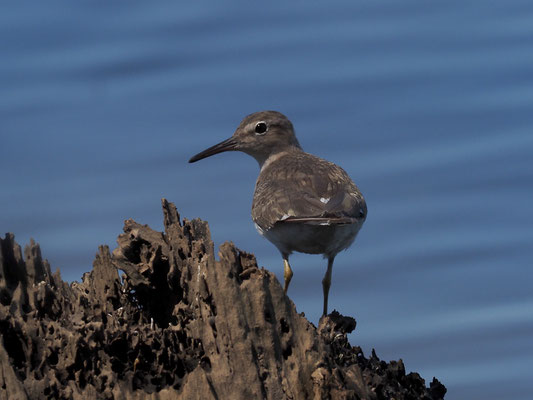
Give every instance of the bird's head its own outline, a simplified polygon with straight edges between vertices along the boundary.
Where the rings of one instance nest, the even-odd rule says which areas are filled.
[[[241,151],[254,157],[261,166],[270,155],[286,150],[291,147],[301,148],[294,132],[293,125],[286,116],[276,111],[261,111],[249,115],[243,119],[231,137],[203,151],[192,157],[189,161],[190,163],[195,162],[218,153],[229,151]]]

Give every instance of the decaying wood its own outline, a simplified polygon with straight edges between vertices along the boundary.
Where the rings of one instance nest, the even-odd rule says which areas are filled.
[[[124,232],[118,238],[118,246],[111,255],[107,246],[100,247],[91,272],[84,275],[81,283],[65,284],[58,272],[52,274],[48,262],[42,259],[39,247],[33,240],[23,253],[10,233],[0,243],[0,399],[72,398],[145,399],[329,399],[441,399],[446,390],[435,378],[428,389],[417,373],[406,374],[402,361],[385,363],[373,354],[367,359],[360,348],[349,344],[347,334],[355,328],[355,319],[334,312],[322,319],[318,328],[298,313],[273,274],[258,266],[253,255],[239,250],[231,243],[222,244],[216,261],[207,223],[199,220],[182,221],[173,204],[163,200],[165,233],[159,233],[132,220],[125,221]]]

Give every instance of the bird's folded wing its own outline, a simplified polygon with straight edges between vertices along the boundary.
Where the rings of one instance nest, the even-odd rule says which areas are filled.
[[[282,221],[278,221],[277,223],[289,224],[292,223],[302,223],[312,225],[343,225],[352,224],[361,220],[357,218],[343,217],[290,217]]]
[[[277,223],[302,223],[323,225],[346,224],[354,223],[366,217],[366,205],[362,196],[354,184],[347,187],[333,187],[321,193],[304,186],[297,188],[278,185],[270,187],[267,195],[255,199],[252,211],[254,221],[264,229],[268,230]]]
[[[351,223],[349,219],[364,220],[367,212],[365,200],[357,187],[343,169],[332,163],[309,154],[302,152],[289,154],[279,159],[277,164],[272,164],[261,172],[257,182],[252,209],[252,215],[254,222],[264,230],[270,229],[277,223],[325,223]]]

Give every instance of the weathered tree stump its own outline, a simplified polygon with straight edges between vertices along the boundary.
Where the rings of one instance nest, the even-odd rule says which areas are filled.
[[[48,262],[42,259],[39,245],[32,241],[22,253],[12,234],[7,234],[0,242],[0,399],[74,398],[137,399],[330,399],[441,399],[447,390],[435,378],[427,389],[423,379],[415,372],[406,375],[402,361],[386,363],[373,355],[367,359],[360,348],[349,344],[347,334],[355,328],[355,319],[334,312],[321,320],[318,329],[298,312],[273,274],[258,266],[253,255],[239,250],[231,243],[222,244],[217,262],[207,223],[199,220],[181,222],[174,205],[163,199],[165,233],[159,233],[132,220],[125,221],[124,232],[118,238],[118,247],[111,255],[107,246],[101,246],[94,262],[92,271],[83,275],[82,282],[65,283],[58,272],[52,274]]]

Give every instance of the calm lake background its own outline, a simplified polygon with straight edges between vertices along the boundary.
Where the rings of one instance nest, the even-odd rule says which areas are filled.
[[[533,382],[533,2],[525,1],[351,1],[319,3],[177,2],[9,3],[0,12],[0,169],[0,233],[14,232],[19,243],[26,244],[32,236],[41,246],[44,256],[71,282],[90,269],[99,244],[114,246],[127,217],[162,231],[161,196],[175,203],[182,217],[208,220],[216,246],[227,240],[256,255],[259,263],[283,278],[282,262],[276,248],[256,233],[249,213],[258,168],[255,160],[241,153],[226,153],[189,165],[188,157],[231,135],[243,116],[255,111],[274,108],[291,118],[303,149],[339,164],[351,175],[367,199],[370,214],[353,247],[336,258],[329,306],[356,318],[359,325],[349,340],[369,354],[372,348],[385,360],[402,358],[408,371],[418,371],[429,383],[434,375],[448,387],[447,399],[531,399]],[[316,324],[322,308],[321,280],[327,263],[318,256],[297,255],[292,258],[294,276],[289,294],[299,310]]]

